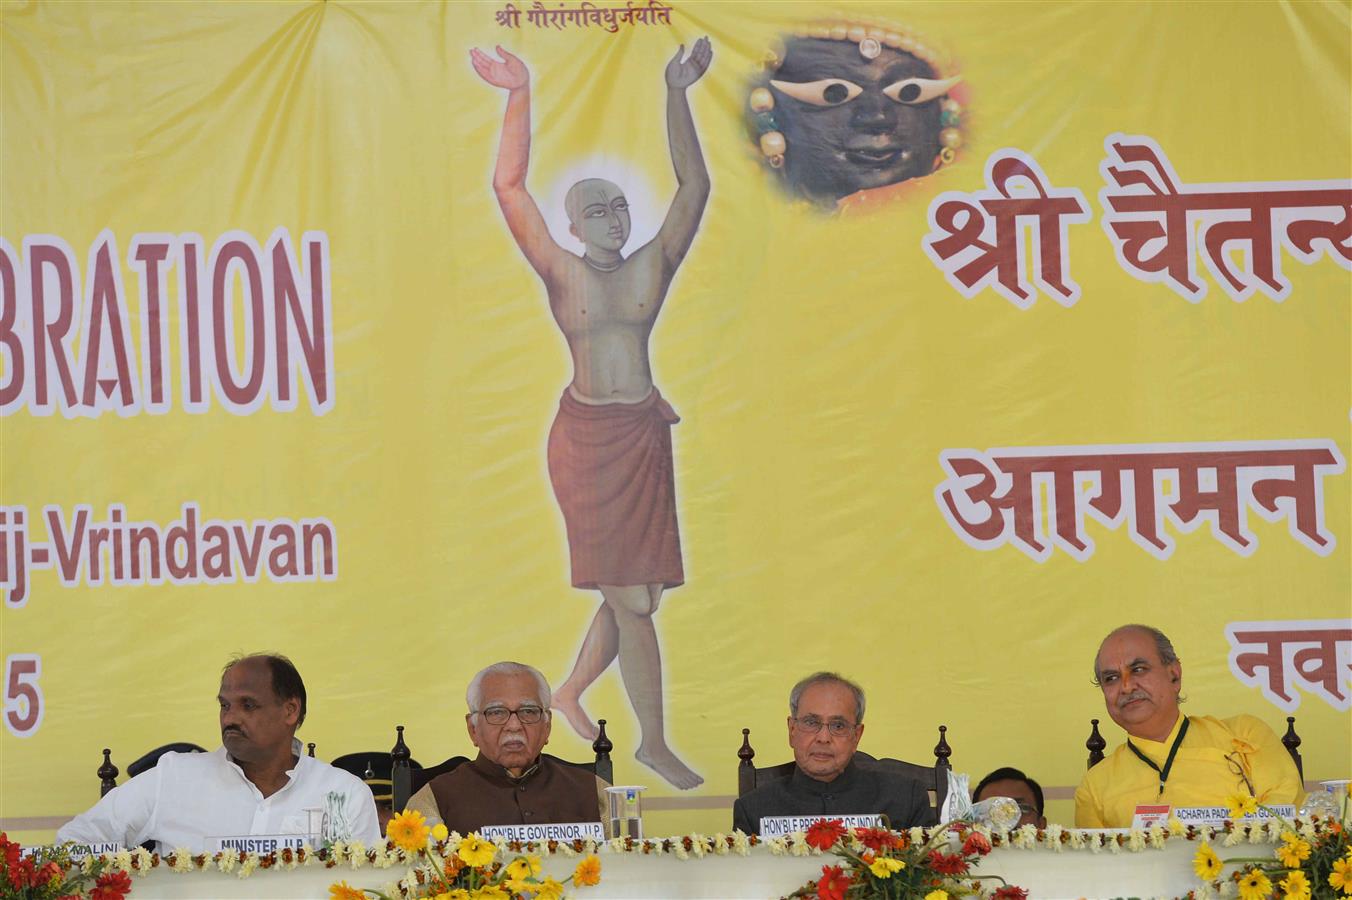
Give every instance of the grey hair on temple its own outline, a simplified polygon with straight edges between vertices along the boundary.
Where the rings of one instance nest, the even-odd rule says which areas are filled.
[[[519,662],[503,661],[488,666],[478,672],[471,680],[467,689],[466,697],[468,708],[471,713],[477,713],[481,710],[482,694],[482,684],[485,678],[491,675],[499,675],[510,676],[528,674],[536,680],[539,704],[547,711],[551,705],[552,693],[546,677],[536,668]]]
[[[857,684],[836,673],[827,671],[821,671],[808,676],[800,681],[792,688],[789,699],[790,712],[791,716],[796,717],[799,703],[803,694],[808,688],[818,684],[838,684],[849,690],[854,697],[856,713],[855,725],[863,723],[866,701],[864,690]]]

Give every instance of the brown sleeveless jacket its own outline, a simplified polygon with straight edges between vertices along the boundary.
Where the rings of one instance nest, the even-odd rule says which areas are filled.
[[[512,778],[504,768],[485,758],[482,753],[473,760],[432,780],[429,784],[442,820],[448,829],[465,834],[490,825],[593,822],[602,820],[597,787],[605,785],[594,774],[545,754],[518,779]]]

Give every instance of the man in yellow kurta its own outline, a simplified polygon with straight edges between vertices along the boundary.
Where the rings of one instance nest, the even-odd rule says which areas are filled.
[[[1181,664],[1168,638],[1160,630],[1140,625],[1125,625],[1109,634],[1100,646],[1095,662],[1095,680],[1102,690],[1109,716],[1128,733],[1128,741],[1087,772],[1075,793],[1075,823],[1078,828],[1130,827],[1137,804],[1184,806],[1224,806],[1231,795],[1252,796],[1265,805],[1298,803],[1302,786],[1293,761],[1273,731],[1261,721],[1247,714],[1223,720],[1208,716],[1183,716],[1180,712]]]

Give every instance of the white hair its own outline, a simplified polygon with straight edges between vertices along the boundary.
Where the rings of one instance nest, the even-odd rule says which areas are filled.
[[[552,694],[548,681],[538,669],[522,663],[510,661],[502,661],[488,666],[478,672],[471,680],[467,689],[466,700],[470,714],[476,714],[481,711],[482,695],[482,682],[488,675],[500,675],[509,676],[529,674],[536,680],[538,694],[536,699],[547,713],[551,706]]]

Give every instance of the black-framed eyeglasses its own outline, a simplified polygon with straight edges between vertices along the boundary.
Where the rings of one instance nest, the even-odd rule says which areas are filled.
[[[542,707],[529,705],[515,709],[499,706],[489,707],[478,712],[486,723],[493,725],[505,725],[514,714],[522,725],[537,724],[544,719],[546,711]]]
[[[854,733],[858,726],[843,719],[834,719],[827,721],[815,716],[810,715],[793,718],[795,724],[803,733],[818,734],[824,726],[832,737],[845,737]]]

